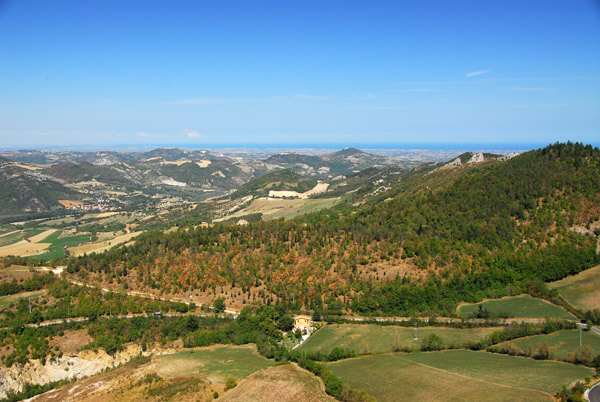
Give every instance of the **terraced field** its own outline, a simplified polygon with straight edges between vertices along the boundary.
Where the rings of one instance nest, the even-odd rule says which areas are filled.
[[[518,318],[535,319],[554,318],[572,320],[576,319],[573,315],[563,309],[544,300],[533,298],[529,296],[518,296],[502,299],[486,301],[482,303],[472,304],[466,304],[459,307],[458,314],[461,317],[471,317],[478,312],[480,304],[491,313],[491,317],[500,317],[507,314],[512,318]]]
[[[418,339],[415,341],[415,329],[410,327],[373,325],[367,324],[332,324],[324,327],[314,334],[301,346],[299,350],[318,350],[326,353],[335,347],[350,348],[357,353],[378,353],[391,351],[394,346],[419,349],[423,339],[432,334],[439,335],[447,346],[454,345],[461,345],[469,341],[477,341],[502,328],[494,327],[467,329],[459,329],[443,327],[428,327],[418,328]]]
[[[376,355],[330,363],[329,367],[344,381],[354,387],[362,389],[382,401],[397,401],[401,394],[403,400],[467,401],[552,401],[552,394],[564,385],[593,374],[593,370],[579,366],[557,362],[538,361],[483,352],[457,350],[426,353]]]

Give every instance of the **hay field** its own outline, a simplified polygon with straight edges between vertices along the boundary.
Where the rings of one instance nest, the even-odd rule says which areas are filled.
[[[543,319],[547,317],[571,320],[577,319],[572,314],[561,308],[544,300],[533,298],[527,295],[518,296],[486,301],[482,303],[470,304],[465,304],[458,307],[458,315],[467,318],[477,313],[480,304],[490,312],[494,318],[505,312],[510,313],[510,318]]]
[[[373,353],[390,352],[398,339],[398,346],[414,349],[419,349],[423,339],[432,334],[440,336],[446,345],[460,345],[470,341],[476,342],[496,331],[502,329],[497,327],[461,329],[442,327],[428,327],[418,328],[418,339],[414,340],[415,328],[390,325],[385,326],[366,324],[331,324],[322,328],[309,338],[299,349],[304,351],[314,350],[326,353],[335,347],[349,348],[358,353],[368,352]]]
[[[186,351],[168,355],[164,355],[157,358],[158,363],[157,374],[163,377],[171,378],[198,374],[214,383],[224,383],[227,377],[232,377],[239,381],[255,372],[275,365],[274,361],[266,359],[257,353],[254,345],[238,346],[230,346],[216,345],[209,347]]]
[[[6,246],[0,247],[0,256],[14,255],[19,256],[30,256],[43,253],[52,243],[40,243],[45,239],[58,230],[56,229],[49,229],[29,238],[29,241],[23,240],[17,242]]]
[[[546,335],[533,336],[509,342],[507,342],[497,345],[500,347],[505,344],[511,343],[517,346],[524,351],[530,346],[535,352],[544,342],[548,343],[555,358],[567,359],[570,353],[578,353],[580,346],[580,334],[579,330],[566,330],[559,331]],[[582,344],[591,346],[594,350],[596,354],[600,354],[600,336],[592,332],[582,331],[581,336]]]
[[[469,401],[552,401],[552,394],[560,389],[562,385],[592,375],[591,369],[559,362],[546,362],[488,353],[458,350],[426,353],[376,355],[330,363],[329,367],[344,381],[354,387],[362,389],[382,401],[398,401],[401,394],[402,400]]]
[[[577,274],[549,284],[550,289],[556,289],[565,300],[578,309],[583,310],[600,309],[600,265],[586,270]]]

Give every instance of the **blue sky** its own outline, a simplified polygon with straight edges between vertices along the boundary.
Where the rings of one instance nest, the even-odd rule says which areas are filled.
[[[168,144],[208,145],[212,144],[309,143],[359,144],[364,143],[547,143],[567,140],[600,143],[600,2],[592,0],[514,1],[244,1],[54,1],[0,0],[0,146]]]

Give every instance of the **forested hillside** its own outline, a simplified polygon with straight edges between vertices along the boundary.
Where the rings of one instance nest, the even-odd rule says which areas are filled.
[[[242,296],[247,304],[281,302],[295,309],[324,309],[333,312],[348,308],[360,313],[411,314],[432,312],[450,315],[459,301],[477,301],[484,297],[497,297],[525,292],[545,292],[541,282],[555,280],[587,268],[600,261],[596,251],[596,236],[579,234],[571,229],[576,225],[586,225],[600,217],[600,150],[579,144],[557,144],[516,157],[506,162],[495,161],[446,171],[434,171],[429,167],[413,171],[390,191],[359,207],[346,204],[336,209],[313,214],[291,221],[260,222],[244,226],[215,225],[207,228],[183,228],[171,234],[148,233],[139,237],[134,245],[111,250],[104,255],[95,255],[69,260],[69,274],[115,286],[149,289],[170,293],[183,293],[192,288],[216,294],[219,288],[225,287]]]

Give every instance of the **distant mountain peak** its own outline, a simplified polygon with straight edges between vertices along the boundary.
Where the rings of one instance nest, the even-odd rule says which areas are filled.
[[[366,154],[365,152],[358,149],[354,147],[346,147],[341,150],[336,152],[331,155],[333,157],[343,157],[350,156],[358,154]]]

